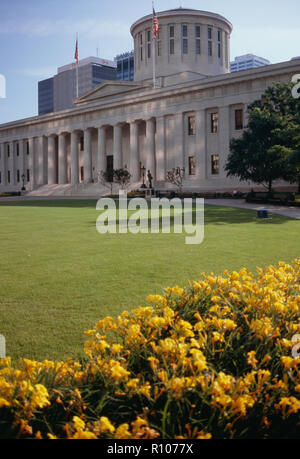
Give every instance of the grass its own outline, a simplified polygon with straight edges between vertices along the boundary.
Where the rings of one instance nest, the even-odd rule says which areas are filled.
[[[187,281],[200,278],[202,272],[222,273],[224,269],[237,270],[245,266],[252,270],[283,260],[289,262],[300,255],[299,221],[272,214],[272,220],[260,222],[255,219],[257,213],[247,210],[213,206],[205,206],[205,240],[200,246],[189,246],[184,244],[184,235],[131,235],[98,235],[95,224],[99,213],[96,209],[96,201],[69,201],[0,202],[0,333],[5,336],[7,344],[7,354],[14,358],[53,359],[80,358],[85,338],[84,332],[92,327],[100,319],[108,315],[115,316],[125,309],[131,309],[145,303],[148,294],[160,293],[165,286],[185,285]]]

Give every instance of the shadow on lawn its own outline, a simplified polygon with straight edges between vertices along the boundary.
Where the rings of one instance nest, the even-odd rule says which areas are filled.
[[[270,219],[261,219],[257,218],[257,211],[253,210],[227,207],[207,206],[205,208],[204,219],[205,225],[214,225],[221,226],[231,224],[248,224],[252,223],[254,225],[275,225],[287,223],[291,218],[275,214],[270,214]],[[174,216],[171,215],[170,220],[171,229],[174,226],[175,220]],[[193,224],[196,224],[196,212],[194,209],[193,216]],[[146,226],[146,219],[142,219],[139,226]],[[122,223],[126,223],[122,220],[117,219],[116,224],[117,226]],[[96,224],[96,219],[87,223],[92,226]],[[185,216],[189,217],[191,213],[185,212]],[[162,218],[159,219],[160,229],[162,222]],[[148,226],[150,230],[150,219],[148,219]],[[157,224],[157,219],[153,222]],[[134,211],[129,214],[132,215]]]
[[[279,215],[270,213],[271,218],[266,220],[258,219],[256,210],[245,209],[233,207],[217,206],[205,205],[205,224],[223,225],[230,224],[243,224],[247,223],[272,225],[285,223],[292,219]],[[36,207],[51,208],[79,208],[94,209],[96,213],[96,207],[97,199],[58,199],[52,200],[48,199],[16,201],[17,200],[7,201],[2,201],[0,198],[0,209],[3,207],[28,207],[32,208]],[[174,225],[174,218],[171,216],[171,225]],[[95,218],[95,222],[89,222],[89,224],[95,225],[97,216]],[[118,201],[116,201],[117,207],[118,209]]]

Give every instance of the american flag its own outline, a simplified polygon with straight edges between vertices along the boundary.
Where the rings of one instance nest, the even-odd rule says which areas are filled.
[[[157,37],[159,32],[159,28],[158,19],[154,8],[154,4],[153,7],[153,36],[156,37]]]

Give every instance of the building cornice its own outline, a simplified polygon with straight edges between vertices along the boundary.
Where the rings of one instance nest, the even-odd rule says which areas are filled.
[[[103,98],[82,106],[45,115],[32,117],[7,123],[0,125],[0,133],[11,129],[22,128],[27,126],[42,125],[45,123],[62,121],[68,119],[74,118],[78,116],[104,110],[111,109],[144,103],[157,101],[176,96],[183,96],[190,93],[202,91],[262,79],[266,79],[290,73],[300,74],[300,59],[248,70],[204,78],[158,89],[149,88],[149,89],[141,87],[141,91],[137,94],[128,94]]]

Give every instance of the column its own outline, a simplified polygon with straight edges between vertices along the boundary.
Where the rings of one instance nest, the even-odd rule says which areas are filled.
[[[7,169],[6,165],[7,163],[6,158],[5,145],[4,143],[0,143],[0,156],[1,162],[0,160],[1,179],[1,186],[6,186],[7,182]]]
[[[19,155],[20,175],[20,179],[22,182],[22,175],[25,175],[25,162],[24,145],[24,140],[19,140],[18,143]]]
[[[41,136],[37,138],[37,184],[39,185],[43,185],[44,183],[44,136]]]
[[[91,130],[87,128],[84,132],[84,183],[92,183],[92,157],[91,138]]]
[[[176,167],[184,168],[185,163],[184,140],[184,115],[183,113],[179,113],[175,115],[174,116],[174,127],[175,133],[174,131],[175,147],[174,145],[175,151],[174,151],[176,159],[175,166]]]
[[[79,144],[78,142],[79,136],[77,131],[73,131],[71,134],[71,184],[76,186],[79,182],[79,154],[78,152]]]
[[[206,110],[200,110],[195,112],[195,119],[196,141],[196,177],[201,180],[207,179],[207,158],[206,135]]]
[[[34,186],[36,183],[35,166],[34,162],[35,163],[34,159],[35,157],[35,143],[34,138],[30,138],[28,139],[29,147],[29,162],[30,180],[32,190]]]
[[[9,146],[10,156],[10,184],[14,186],[16,185],[17,172],[16,167],[16,161],[15,146],[14,142],[10,142]]]
[[[155,150],[155,120],[152,118],[146,121],[146,170],[147,168],[146,174],[150,171],[155,181],[156,179],[156,171]]]
[[[139,155],[139,151],[138,130],[138,122],[134,121],[130,123],[130,167],[131,179],[133,183],[138,182],[140,179]]]
[[[226,178],[227,174],[226,175],[225,167],[230,151],[230,108],[229,106],[219,107],[219,147],[220,173],[220,177]]]
[[[55,144],[55,135],[50,135],[48,138],[48,184],[51,185],[57,183],[56,172],[56,165]]]
[[[156,172],[157,180],[164,181],[166,176],[166,121],[164,116],[156,118]]]
[[[61,184],[66,184],[67,182],[67,164],[66,151],[66,138],[65,134],[60,134],[58,138],[58,183]]]
[[[118,124],[114,126],[113,135],[114,136],[113,143],[114,167],[114,169],[117,170],[122,168],[122,125]]]
[[[104,171],[105,173],[106,169],[106,128],[105,126],[101,126],[98,130],[98,145],[97,166],[97,172]]]

